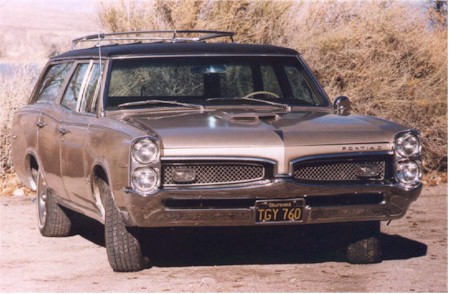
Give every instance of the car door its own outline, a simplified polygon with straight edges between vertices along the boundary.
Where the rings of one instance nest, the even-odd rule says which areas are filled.
[[[60,175],[60,170],[59,151],[60,145],[58,132],[64,113],[63,109],[56,102],[60,96],[66,82],[66,80],[72,67],[72,63],[64,62],[50,65],[40,87],[35,95],[36,104],[42,104],[42,106],[39,118],[31,128],[37,131],[37,151],[39,159],[40,168],[43,172],[47,184],[58,196],[63,196],[64,192]]]
[[[87,141],[89,129],[89,125],[92,120],[96,118],[95,109],[95,102],[99,92],[100,66],[98,62],[91,61],[78,63],[74,72],[71,78],[61,101],[62,107],[66,108],[68,113],[64,118],[59,131],[62,137],[61,142],[60,154],[61,158],[61,174],[65,190],[71,201],[85,208],[94,209],[95,207],[89,182],[89,166],[86,162],[86,150],[89,146]]]

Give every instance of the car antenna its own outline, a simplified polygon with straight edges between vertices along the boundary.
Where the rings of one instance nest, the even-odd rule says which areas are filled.
[[[101,98],[99,99],[103,99],[103,101],[101,102],[105,102],[104,99],[103,94],[104,92],[102,80],[103,78],[102,57],[101,46],[101,36],[103,36],[104,35],[100,33],[100,18],[98,18],[98,41],[97,45],[98,49],[99,67],[100,73],[99,77]],[[105,116],[104,103],[100,103],[97,100],[97,105],[101,105],[100,116],[103,117]]]

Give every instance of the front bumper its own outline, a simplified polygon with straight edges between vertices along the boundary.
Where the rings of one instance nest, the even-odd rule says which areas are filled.
[[[401,218],[406,212],[410,204],[418,198],[422,189],[422,184],[412,189],[406,189],[400,185],[394,184],[335,185],[306,185],[295,182],[288,178],[278,178],[272,181],[266,181],[223,187],[168,189],[164,189],[151,196],[142,196],[131,190],[124,189],[124,207],[119,207],[128,226],[149,227],[204,226],[244,226],[267,225],[256,222],[255,200],[303,199],[305,203],[301,222],[286,222],[269,224],[307,224],[377,220],[381,221]],[[172,205],[178,203],[188,203],[196,203],[196,206]],[[203,206],[203,203],[212,203],[220,204]]]

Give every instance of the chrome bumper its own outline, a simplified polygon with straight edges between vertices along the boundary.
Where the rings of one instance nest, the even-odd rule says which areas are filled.
[[[326,185],[306,185],[297,183],[289,179],[279,178],[274,181],[224,187],[169,189],[164,189],[151,196],[142,196],[131,190],[124,189],[123,207],[119,207],[128,226],[149,227],[194,226],[244,226],[267,225],[255,222],[255,200],[305,199],[302,221],[297,222],[268,223],[272,224],[307,224],[341,222],[378,220],[382,221],[401,218],[406,212],[410,204],[418,198],[422,189],[422,185],[408,190],[396,184],[340,185],[336,186]],[[383,199],[378,203],[345,205],[347,204],[319,205],[308,204],[309,200],[324,196],[336,197],[337,200],[340,195],[351,195],[364,197],[368,194],[379,194]],[[209,199],[229,201],[246,201],[250,204],[245,207],[232,207],[216,208],[212,207],[196,208],[168,207],[168,201],[201,201],[205,199]]]

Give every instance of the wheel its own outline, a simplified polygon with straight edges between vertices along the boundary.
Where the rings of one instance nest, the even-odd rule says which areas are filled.
[[[139,271],[145,268],[146,262],[143,256],[140,243],[136,236],[132,234],[126,226],[119,211],[114,202],[109,186],[104,180],[97,179],[101,196],[104,201],[105,209],[105,240],[107,253],[109,262],[113,270],[117,272],[130,272]]]
[[[38,217],[39,230],[43,236],[50,237],[63,237],[71,235],[72,222],[67,213],[59,206],[54,197],[50,188],[46,184],[41,171],[38,171],[37,176],[37,195]]]
[[[382,261],[381,251],[380,232],[380,222],[378,221],[376,222],[368,222],[358,223],[352,226],[351,239],[347,247],[346,251],[347,261],[352,264],[369,264],[378,263]]]

